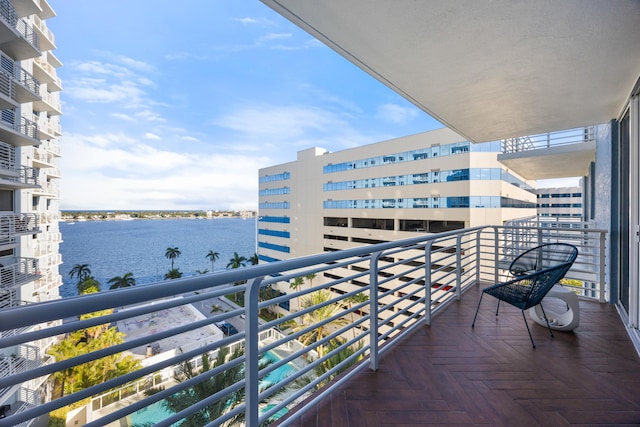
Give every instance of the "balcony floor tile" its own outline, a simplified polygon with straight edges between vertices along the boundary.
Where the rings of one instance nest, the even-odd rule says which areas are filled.
[[[501,305],[499,317],[495,317],[495,299],[484,298],[475,329],[470,328],[481,289],[476,287],[435,317],[431,326],[421,327],[381,357],[378,372],[363,370],[348,382],[302,414],[291,413],[289,426],[312,426],[532,426],[640,425],[640,360],[613,305],[581,301],[581,324],[574,332],[554,332],[555,338],[551,338],[546,328],[529,321],[537,348],[532,348],[520,311],[505,304]]]

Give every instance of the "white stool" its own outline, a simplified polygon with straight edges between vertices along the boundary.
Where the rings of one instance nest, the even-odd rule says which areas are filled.
[[[563,331],[569,331],[578,327],[580,320],[579,300],[577,294],[570,289],[556,284],[546,295],[542,302],[551,329]],[[542,326],[547,326],[542,310],[539,305],[528,309],[530,318]],[[556,298],[563,301],[566,308],[564,311],[559,311],[548,304],[550,298]]]

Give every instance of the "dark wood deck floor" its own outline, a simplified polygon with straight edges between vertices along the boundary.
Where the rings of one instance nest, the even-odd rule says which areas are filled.
[[[382,357],[377,373],[366,370],[359,373],[347,384],[301,415],[293,415],[291,425],[298,426],[542,426],[640,426],[640,361],[614,306],[581,301],[581,324],[574,332],[555,332],[555,338],[549,337],[548,330],[529,321],[537,348],[532,349],[520,311],[508,305],[501,306],[499,317],[495,316],[495,299],[485,297],[475,329],[470,328],[479,294],[479,289],[472,289],[433,319],[432,326],[423,326]]]

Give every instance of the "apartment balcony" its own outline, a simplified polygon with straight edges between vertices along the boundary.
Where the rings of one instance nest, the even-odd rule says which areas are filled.
[[[22,18],[33,14],[37,14],[43,12],[39,4],[39,0],[28,0],[26,1],[20,1],[14,2],[13,7],[14,5],[15,12],[17,16]]]
[[[30,167],[20,167],[15,169],[11,168],[4,169],[0,162],[0,186],[18,189],[24,189],[28,188],[37,189],[40,187],[40,178],[39,180],[40,173],[39,169]]]
[[[47,89],[51,92],[56,92],[62,89],[61,81],[57,75],[56,68],[48,62],[43,56],[34,58],[33,65],[33,73],[36,78],[43,83],[47,83]]]
[[[39,137],[42,141],[46,141],[54,139],[61,136],[60,125],[49,117],[34,114],[32,120],[34,122],[37,124],[39,132]],[[55,148],[55,153],[59,154],[59,148]]]
[[[585,228],[517,227],[488,226],[431,235],[295,259],[14,308],[0,311],[0,328],[8,331],[116,307],[113,314],[2,337],[0,348],[7,348],[105,323],[114,324],[128,335],[123,344],[0,379],[2,389],[115,353],[129,351],[143,361],[142,369],[0,420],[0,427],[21,423],[92,395],[90,427],[112,423],[212,376],[206,372],[187,383],[163,383],[183,361],[197,363],[203,353],[214,355],[222,348],[244,345],[244,356],[215,367],[217,374],[243,362],[244,377],[198,402],[203,406],[227,401],[229,393],[244,387],[246,400],[210,423],[218,425],[243,412],[247,426],[257,426],[276,414],[287,412],[280,425],[345,425],[354,420],[363,424],[419,424],[558,425],[636,422],[640,417],[638,396],[640,361],[614,306],[607,302],[605,231]],[[520,311],[504,306],[496,319],[495,304],[485,300],[474,329],[471,324],[482,286],[509,278],[501,264],[532,246],[549,242],[575,243],[581,253],[565,278],[573,280],[565,284],[580,296],[581,322],[575,332],[555,332],[553,339],[546,328],[530,322],[537,348],[532,348]],[[330,298],[296,311],[282,310],[283,318],[258,322],[259,310],[286,306],[322,289],[330,290]],[[215,298],[242,293],[243,306],[232,305],[227,312],[207,313]],[[241,332],[213,340],[216,323],[233,322]],[[289,289],[291,280],[315,273],[314,288]],[[278,371],[285,366],[292,372],[265,389],[260,379]],[[267,352],[278,353],[277,361],[260,371],[258,359]],[[162,421],[169,426],[199,409],[193,406]],[[326,332],[314,342],[299,343],[320,329]],[[322,307],[331,308],[331,315],[311,321]],[[165,389],[148,397],[143,390],[162,384]],[[196,306],[206,307],[207,315],[193,315]],[[282,326],[291,323],[304,326],[291,330]],[[261,292],[273,286],[270,300]],[[147,348],[157,348],[160,354],[151,356]]]
[[[55,17],[56,15],[55,11],[52,9],[47,0],[34,0],[34,1],[37,5],[39,9],[39,12],[37,12],[38,16],[43,19],[49,19]]]
[[[33,106],[35,110],[40,111],[46,111],[50,115],[54,116],[62,114],[61,104],[60,102],[58,93],[52,93],[42,88],[40,90],[40,95],[41,99],[34,101]]]
[[[587,176],[590,163],[595,161],[596,144],[595,137],[595,127],[587,127],[502,140],[502,154],[498,154],[498,160],[526,179],[545,179]]]
[[[39,37],[32,27],[23,19],[19,17],[10,0],[2,0],[0,3],[0,50],[6,53],[15,60],[23,60],[36,57],[41,55]]]
[[[17,239],[22,235],[39,233],[38,216],[33,213],[20,213],[6,212],[4,213],[0,213],[0,248],[6,249],[3,247],[14,245],[17,243]]]
[[[52,50],[56,48],[55,43],[55,36],[48,28],[45,21],[36,15],[34,15],[33,20],[34,23],[33,27],[39,38],[41,51],[48,51]]]
[[[34,146],[40,144],[38,128],[36,123],[24,117],[18,116],[15,109],[5,109],[0,111],[0,140],[8,143],[14,146]]]
[[[58,143],[49,141],[48,141],[44,143],[43,142],[43,146],[46,151],[50,153],[54,156],[57,157],[61,157],[60,147]],[[54,127],[59,127],[59,125],[56,119],[56,121],[52,120],[47,120],[53,128]]]
[[[48,152],[44,147],[39,147],[36,149],[34,149],[32,163],[34,167],[41,168],[47,168],[56,167],[57,165],[56,161],[57,157]]]
[[[38,367],[40,363],[39,350],[37,347],[30,345],[19,345],[15,351],[11,353],[7,353],[7,349],[0,350],[0,377],[4,377],[29,371]],[[10,387],[4,389],[0,389],[0,399],[6,393],[11,391]]]
[[[33,281],[40,276],[38,261],[32,258],[14,258],[10,264],[6,262],[0,269],[0,290],[6,290],[15,289],[25,284]]]
[[[41,184],[40,188],[36,188],[32,191],[34,195],[47,197],[51,199],[55,199],[59,198],[60,193],[58,185],[52,182],[47,182]]]

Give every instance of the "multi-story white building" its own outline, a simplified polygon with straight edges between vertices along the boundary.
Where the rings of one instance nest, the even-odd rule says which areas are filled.
[[[296,161],[261,169],[259,173],[259,204],[258,247],[260,260],[269,262],[376,243],[386,242],[414,236],[418,233],[435,233],[489,224],[499,225],[509,220],[536,215],[536,198],[530,183],[508,171],[497,159],[500,149],[499,141],[473,145],[451,130],[445,128],[332,153],[316,148],[300,151]],[[286,293],[286,283],[279,290]],[[337,268],[332,274],[341,275]]]
[[[537,196],[537,200],[538,216],[544,219],[557,218],[577,220],[581,220],[585,218],[584,211],[583,191],[582,187],[556,187],[552,188],[539,188],[534,191]]]
[[[46,0],[0,0],[0,310],[59,298],[58,289],[62,282],[58,270],[61,259],[58,248],[62,238],[58,226],[60,215],[58,202],[60,173],[58,163],[60,152],[57,138],[61,135],[59,120],[61,113],[59,93],[63,88],[55,70],[62,65],[54,54],[55,40],[45,21],[56,15]],[[39,341],[0,349],[0,377],[36,368],[47,361],[46,351],[53,341],[53,337]],[[15,413],[49,398],[45,378],[40,378],[9,388],[0,390],[0,414]],[[22,330],[3,331],[3,337],[26,332]],[[35,330],[53,325],[44,323],[30,329]]]

